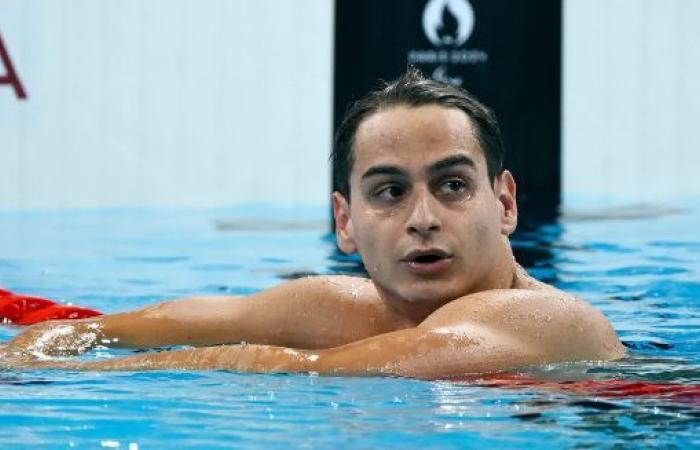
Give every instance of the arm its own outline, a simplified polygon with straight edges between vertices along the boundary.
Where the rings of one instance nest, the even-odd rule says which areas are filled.
[[[73,321],[54,321],[36,325],[15,337],[7,347],[14,350],[49,356],[64,356],[82,353],[98,345],[128,348],[145,348],[172,345],[202,346],[245,342],[303,348],[328,348],[394,329],[395,325],[385,310],[379,307],[377,302],[371,300],[374,291],[370,283],[363,280],[347,277],[314,277],[296,280],[247,297],[201,297],[182,299],[147,307],[136,311]]]
[[[418,327],[383,334],[331,349],[314,350],[302,350],[260,345],[232,345],[181,350],[133,356],[114,360],[85,362],[69,361],[34,361],[9,365],[37,368],[56,368],[86,370],[224,369],[253,372],[311,372],[334,375],[392,375],[429,378],[450,376],[473,372],[484,372],[544,362],[539,353],[506,337],[497,335],[486,329],[440,330]]]
[[[395,375],[415,377],[448,377],[467,373],[497,371],[537,364],[581,360],[607,360],[622,357],[624,351],[608,322],[602,315],[584,302],[554,294],[521,290],[485,291],[446,304],[416,327],[381,334],[331,348],[314,351],[264,345],[232,345],[181,350],[134,356],[115,360],[86,362],[25,360],[21,355],[4,352],[4,365],[12,367],[59,368],[91,370],[224,369],[258,372],[311,372],[340,375]]]
[[[232,345],[161,352],[105,361],[82,362],[66,361],[34,361],[13,363],[10,358],[4,358],[11,365],[98,370],[216,369],[261,372],[312,372],[341,375],[375,375],[386,374],[419,377],[441,377],[466,373],[492,371],[557,360],[541,350],[541,342],[524,339],[517,323],[514,328],[510,322],[497,322],[479,314],[479,308],[495,301],[491,295],[476,295],[455,301],[441,308],[416,327],[382,334],[332,348],[313,351],[261,345]],[[491,308],[485,308],[485,313],[492,314]],[[476,321],[469,321],[469,317],[474,317]]]

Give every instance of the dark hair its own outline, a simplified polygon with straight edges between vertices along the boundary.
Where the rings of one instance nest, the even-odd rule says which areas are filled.
[[[350,195],[349,177],[354,163],[353,145],[357,129],[364,120],[381,109],[402,105],[417,106],[435,104],[464,111],[470,119],[475,129],[477,139],[486,159],[489,179],[493,181],[503,170],[504,147],[498,123],[493,112],[481,103],[471,94],[463,89],[424,77],[418,69],[410,68],[397,79],[386,83],[378,89],[370,92],[357,101],[350,107],[336,132],[334,147],[332,154],[334,190],[340,191],[349,201]]]

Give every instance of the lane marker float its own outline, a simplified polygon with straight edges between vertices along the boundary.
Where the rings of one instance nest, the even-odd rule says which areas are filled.
[[[15,294],[6,290],[0,289],[0,322],[5,324],[18,325],[29,325],[43,321],[63,319],[79,319],[92,317],[102,315],[101,312],[88,308],[70,305],[61,305],[54,301],[41,297]]]
[[[450,378],[443,381],[462,382],[478,386],[522,390],[529,389],[550,391],[576,395],[615,399],[632,398],[644,398],[689,404],[700,407],[700,384],[683,384],[670,382],[664,383],[649,382],[638,380],[612,379],[606,380],[577,380],[565,381],[538,379],[515,373],[498,373],[496,374],[470,377]]]

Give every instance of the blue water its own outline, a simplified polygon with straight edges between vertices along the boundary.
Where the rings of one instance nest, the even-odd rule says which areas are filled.
[[[133,449],[170,448],[481,448],[488,446],[540,448],[638,448],[643,447],[684,448],[700,446],[700,407],[697,402],[680,402],[665,398],[604,398],[536,388],[505,389],[461,382],[394,379],[245,374],[222,371],[192,372],[107,373],[59,371],[4,372],[0,372],[0,447],[5,448],[110,448]],[[362,273],[355,260],[338,254],[326,229],[326,209],[281,209],[252,207],[223,210],[162,211],[142,210],[0,213],[0,286],[19,292],[35,294],[115,313],[169,298],[198,294],[247,294],[307,273]],[[598,306],[610,319],[631,353],[625,360],[603,364],[562,364],[530,369],[529,373],[557,380],[621,379],[700,384],[700,208],[683,205],[672,208],[641,207],[569,214],[554,222],[524,221],[513,241],[518,259],[538,278],[581,296]],[[98,350],[88,357],[102,358],[128,351]],[[8,340],[18,329],[0,326],[0,340]]]

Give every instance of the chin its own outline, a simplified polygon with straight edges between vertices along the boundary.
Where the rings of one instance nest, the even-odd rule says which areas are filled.
[[[436,304],[441,305],[462,296],[453,290],[442,287],[430,286],[419,286],[403,293],[402,297],[409,303]]]
[[[437,277],[433,279],[421,279],[399,275],[392,278],[385,277],[381,280],[374,278],[375,286],[388,298],[401,303],[413,304],[432,305],[439,307],[455,299],[465,295],[465,288],[462,283],[456,283],[455,281],[445,277]]]

